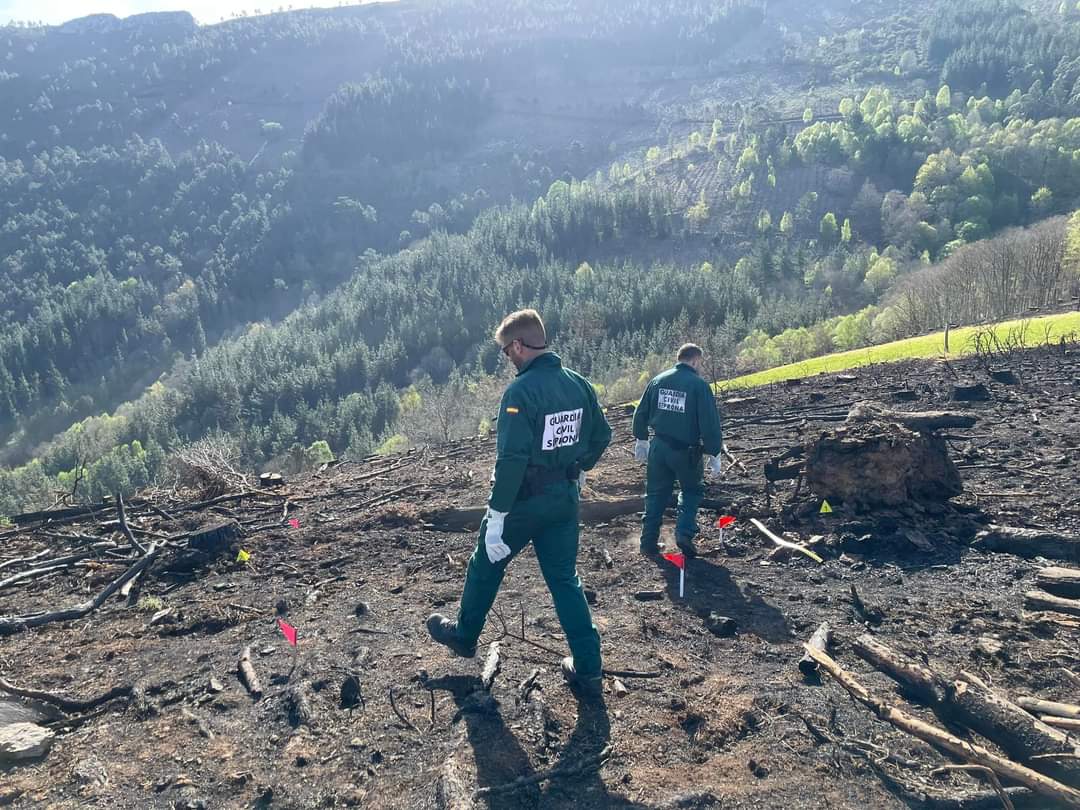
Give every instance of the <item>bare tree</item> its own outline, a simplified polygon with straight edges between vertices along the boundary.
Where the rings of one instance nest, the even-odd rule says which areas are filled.
[[[1033,309],[1045,309],[1067,303],[1076,282],[1065,265],[1065,218],[1059,216],[1028,229],[1012,229],[994,238],[962,247],[942,262],[911,274],[895,286],[886,303],[893,311],[898,330],[906,334],[919,334],[943,328],[944,324],[975,324],[1027,315]]]

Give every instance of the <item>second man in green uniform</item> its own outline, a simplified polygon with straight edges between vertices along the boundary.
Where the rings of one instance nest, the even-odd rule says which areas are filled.
[[[696,556],[694,538],[697,533],[696,512],[704,496],[703,476],[707,469],[711,477],[721,473],[722,432],[720,419],[711,387],[700,374],[704,359],[701,347],[686,343],[678,352],[676,365],[650,381],[634,414],[635,458],[647,463],[645,508],[640,543],[642,554],[656,555],[664,511],[671,498],[676,480],[680,484],[679,512],[675,529],[676,545],[689,557]],[[650,428],[654,439],[649,441]]]

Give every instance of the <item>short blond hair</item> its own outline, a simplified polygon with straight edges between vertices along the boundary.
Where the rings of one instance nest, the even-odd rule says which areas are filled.
[[[677,361],[682,362],[687,362],[703,356],[703,351],[700,346],[692,343],[686,343],[679,348],[677,356]]]
[[[539,313],[534,309],[524,309],[512,313],[506,316],[495,331],[494,338],[502,347],[515,340],[520,340],[529,347],[536,348],[546,347],[547,340],[545,327]]]

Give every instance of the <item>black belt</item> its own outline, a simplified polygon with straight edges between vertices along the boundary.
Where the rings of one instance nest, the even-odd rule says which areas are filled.
[[[525,500],[541,494],[548,485],[566,480],[575,481],[579,478],[581,471],[580,465],[576,463],[568,467],[553,467],[527,466],[517,500]]]
[[[699,444],[692,445],[686,442],[681,441],[660,433],[655,433],[656,437],[669,445],[672,449],[682,452],[688,452],[692,460],[704,454],[703,447]]]
[[[661,433],[655,433],[656,437],[664,442],[674,449],[677,450],[687,450],[690,448],[690,444],[680,441]]]

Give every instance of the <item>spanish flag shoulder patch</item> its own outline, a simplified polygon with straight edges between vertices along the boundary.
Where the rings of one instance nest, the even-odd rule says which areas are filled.
[[[506,409],[506,413],[511,414],[517,414],[519,413],[519,409],[517,407],[509,406]]]

